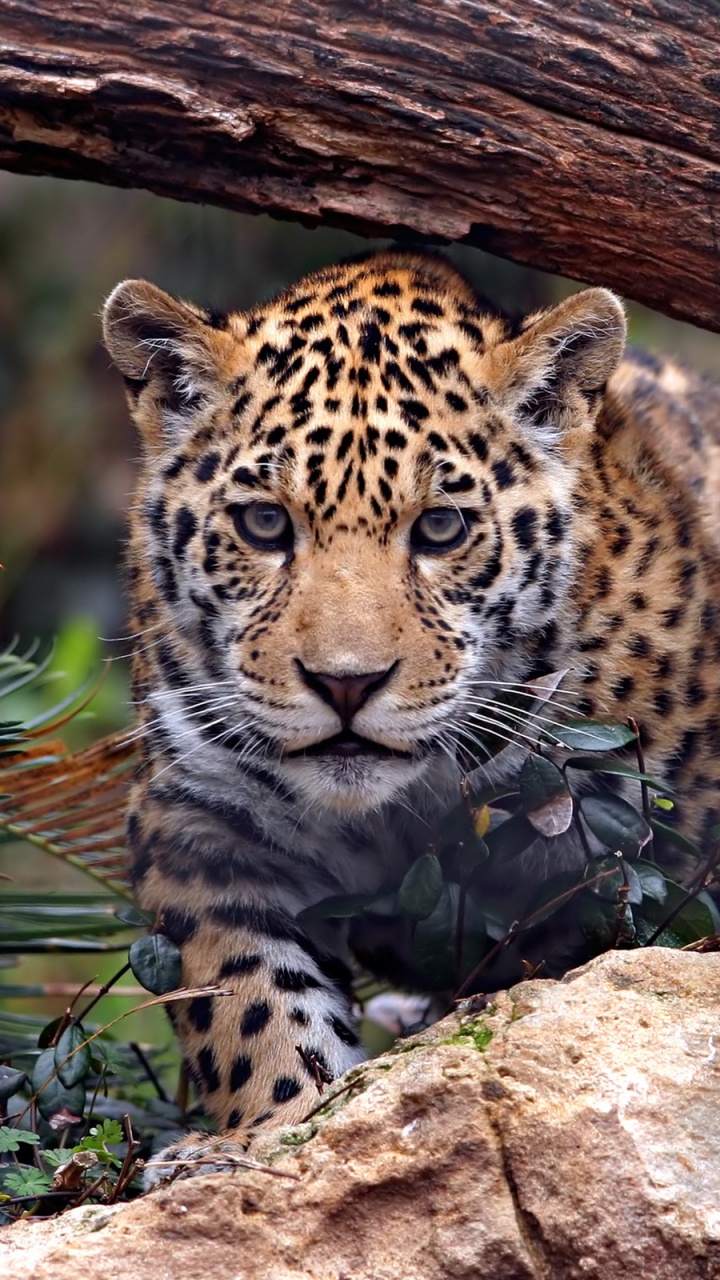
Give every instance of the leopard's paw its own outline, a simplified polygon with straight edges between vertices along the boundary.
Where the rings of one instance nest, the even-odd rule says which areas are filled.
[[[144,1170],[144,1187],[147,1192],[162,1183],[188,1177],[230,1171],[235,1168],[253,1165],[245,1154],[249,1140],[242,1135],[212,1135],[201,1132],[183,1134],[176,1142],[164,1148],[148,1161]]]

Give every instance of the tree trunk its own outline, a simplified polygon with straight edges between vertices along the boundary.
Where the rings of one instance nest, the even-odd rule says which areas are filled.
[[[162,195],[347,227],[370,235],[418,236],[470,242],[524,263],[610,286],[675,316],[720,330],[720,273],[717,260],[720,177],[720,28],[715,0],[514,0],[513,5],[464,0],[119,0],[4,0],[0,26],[0,165],[16,170],[148,188]]]

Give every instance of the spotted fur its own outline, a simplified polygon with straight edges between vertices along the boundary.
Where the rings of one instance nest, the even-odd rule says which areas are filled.
[[[718,433],[718,392],[673,365],[623,353],[625,327],[621,305],[607,290],[591,289],[516,324],[494,314],[447,261],[426,254],[386,251],[322,270],[250,312],[219,317],[178,301],[145,282],[125,282],[111,296],[105,312],[106,343],[123,376],[144,448],[127,556],[142,759],[128,821],[138,899],[182,949],[184,981],[192,987],[219,982],[233,997],[197,997],[176,1011],[176,1024],[191,1071],[218,1126],[242,1131],[300,1118],[315,1102],[318,1077],[334,1077],[362,1058],[348,994],[350,948],[402,969],[407,938],[396,921],[390,939],[350,937],[345,922],[306,923],[300,913],[329,895],[377,891],[398,881],[457,785],[456,749],[470,743],[477,700],[494,686],[568,668],[565,687],[579,693],[577,711],[641,721],[649,767],[680,790],[684,827],[700,837],[717,815],[720,780],[718,574],[713,473]],[[258,503],[283,508],[291,521],[279,546],[251,545],[246,522]],[[459,544],[439,550],[418,538],[425,512],[462,513]],[[377,745],[375,752],[335,754],[327,746],[349,731]],[[553,856],[571,861],[578,853],[555,843]]]

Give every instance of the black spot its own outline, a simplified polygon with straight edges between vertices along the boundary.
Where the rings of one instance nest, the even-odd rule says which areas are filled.
[[[273,1098],[276,1103],[284,1103],[289,1101],[302,1092],[302,1086],[296,1078],[281,1076],[275,1080],[273,1088]]]
[[[449,494],[463,492],[467,492],[475,488],[475,480],[469,475],[465,473],[452,480],[447,479],[443,480],[442,488],[445,493]]]
[[[349,451],[352,446],[354,439],[354,434],[352,430],[348,430],[343,435],[339,443],[336,453],[336,457],[338,461],[342,461]]]
[[[381,345],[381,335],[379,327],[376,323],[372,322],[365,325],[360,334],[360,346],[364,358],[372,363],[379,363]]]
[[[322,986],[322,982],[313,975],[306,971],[293,970],[281,967],[275,970],[274,979],[276,985],[280,990],[298,992],[313,988],[318,988]]]
[[[175,515],[175,536],[173,546],[173,552],[176,558],[182,558],[189,542],[197,530],[197,520],[189,508],[182,506]]]
[[[238,484],[251,488],[257,487],[259,481],[257,475],[245,467],[242,466],[235,469],[233,473],[233,480]]]
[[[323,445],[332,437],[332,429],[328,427],[324,426],[316,428],[308,433],[306,437],[307,442],[316,445]]]
[[[685,614],[685,607],[681,605],[668,610],[663,611],[661,615],[661,622],[663,627],[669,629],[673,629],[678,626]]]
[[[512,517],[512,527],[515,540],[522,549],[529,550],[533,548],[536,540],[537,522],[537,514],[531,507],[522,507]]]
[[[348,1027],[341,1019],[333,1015],[326,1020],[332,1028],[338,1038],[345,1044],[349,1046],[355,1046],[359,1043],[359,1039],[352,1028]]]
[[[666,691],[660,691],[655,695],[654,704],[657,713],[663,715],[671,713],[674,705],[672,695]]]
[[[298,1006],[296,1006],[291,1010],[290,1015],[291,1019],[298,1024],[304,1026],[309,1024],[310,1020],[309,1016],[305,1010]]]
[[[240,1053],[235,1059],[232,1066],[230,1074],[229,1086],[231,1091],[236,1091],[244,1086],[249,1080],[253,1073],[251,1057]]]
[[[195,469],[195,478],[201,482],[208,482],[212,480],[215,475],[220,462],[220,454],[216,451],[210,451],[201,457]]]
[[[240,1033],[244,1036],[251,1037],[258,1035],[264,1030],[271,1018],[272,1012],[268,1004],[264,1001],[257,1001],[247,1007],[241,1021]]]
[[[551,507],[546,516],[545,523],[545,532],[550,542],[554,544],[562,540],[568,523],[568,519],[567,515],[558,511],[555,507]]]
[[[227,1126],[230,1130],[239,1127],[244,1117],[242,1110],[238,1108],[234,1108],[230,1113],[228,1117]]]
[[[253,953],[251,954],[241,954],[224,961],[219,972],[219,978],[222,979],[233,976],[237,976],[251,972],[258,968],[261,962],[261,957],[257,954]]]
[[[211,1093],[217,1090],[220,1086],[220,1078],[218,1073],[216,1061],[213,1049],[209,1046],[204,1046],[199,1052],[197,1060],[197,1068],[205,1087],[206,1092]]]
[[[213,997],[205,996],[195,998],[190,1001],[187,1007],[188,1016],[192,1024],[197,1031],[202,1032],[209,1031],[212,1024],[213,1014]]]
[[[166,908],[162,914],[162,931],[176,946],[181,946],[195,934],[197,927],[197,918],[189,913],[172,908]]]
[[[432,316],[440,318],[445,314],[443,308],[437,303],[429,299],[415,297],[411,304],[412,310],[424,315]]]
[[[180,453],[165,469],[163,473],[163,478],[168,481],[175,479],[187,465],[188,461],[187,457]]]
[[[205,308],[206,323],[211,327],[215,329],[222,330],[226,329],[228,325],[228,318],[227,314],[218,310],[211,308]]]
[[[150,504],[148,511],[148,518],[152,531],[163,544],[167,544],[168,534],[166,505],[164,497],[159,497]]]
[[[622,524],[617,527],[615,533],[615,537],[610,541],[609,546],[610,553],[614,556],[621,554],[630,546],[632,539],[631,531],[627,525]]]
[[[463,397],[456,393],[448,390],[445,394],[446,401],[451,408],[457,412],[463,412],[467,411],[468,407],[467,401]]]
[[[469,432],[468,441],[475,455],[482,461],[486,460],[488,452],[487,444],[483,437],[476,432]]]
[[[499,489],[503,490],[515,484],[516,480],[515,474],[512,468],[504,458],[492,464],[491,469]]]
[[[630,676],[624,676],[616,682],[611,691],[614,696],[620,700],[627,698],[633,690],[634,686],[634,679]]]
[[[395,429],[390,428],[384,433],[384,441],[388,448],[400,450],[404,449],[407,445],[408,441],[406,436]]]
[[[375,285],[373,289],[373,295],[381,297],[398,297],[401,293],[401,288],[396,282],[390,281],[385,281]]]

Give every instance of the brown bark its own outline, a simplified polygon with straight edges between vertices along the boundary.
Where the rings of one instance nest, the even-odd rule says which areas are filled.
[[[671,314],[720,330],[718,231],[720,180],[720,25],[715,0],[516,0],[508,5],[475,0],[102,0],[4,0],[0,20],[0,165],[16,170],[145,187],[164,195],[343,226],[368,234],[421,235],[469,242],[525,263],[610,286]]]

